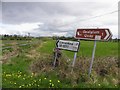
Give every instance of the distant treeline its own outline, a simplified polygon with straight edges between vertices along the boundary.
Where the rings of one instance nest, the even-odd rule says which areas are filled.
[[[6,35],[0,35],[0,39],[3,40],[30,40],[34,37],[25,36],[15,35],[10,35],[4,34]]]
[[[78,40],[73,37],[63,37],[65,36],[59,37],[53,36],[53,38],[52,36],[53,40],[61,39],[62,40],[71,40],[76,41]],[[120,42],[120,39],[116,39],[118,38],[112,39],[112,38],[108,41],[113,42]],[[86,40],[86,41],[90,41],[88,40]],[[85,40],[84,40],[84,41],[85,41]]]
[[[30,40],[35,38],[38,39],[46,39],[47,41],[47,38],[50,38],[54,40],[59,40],[57,39],[66,40],[71,40],[76,41],[78,40],[73,37],[72,37],[58,36],[60,37],[56,36],[50,37],[38,37],[26,36],[14,35],[10,35],[4,34],[6,35],[0,35],[0,40]],[[120,40],[120,39],[114,38],[116,39],[111,39],[108,41],[115,42],[119,42]]]

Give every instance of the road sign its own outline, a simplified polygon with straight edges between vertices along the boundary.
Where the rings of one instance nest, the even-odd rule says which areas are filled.
[[[80,43],[79,41],[72,41],[62,40],[58,40],[56,44],[57,48],[61,49],[68,50],[76,52],[78,52],[79,47]]]
[[[108,41],[112,36],[112,34],[109,29],[102,28],[99,28],[95,29],[77,29],[76,35],[75,38],[80,39],[93,40],[97,40]]]

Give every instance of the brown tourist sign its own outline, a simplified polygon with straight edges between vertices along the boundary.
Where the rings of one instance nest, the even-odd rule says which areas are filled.
[[[77,39],[81,39],[92,40],[99,40],[108,41],[112,36],[112,34],[109,29],[103,28],[99,28],[95,29],[77,29],[75,38]]]

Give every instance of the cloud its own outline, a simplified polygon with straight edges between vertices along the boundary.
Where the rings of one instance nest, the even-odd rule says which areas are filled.
[[[53,33],[53,36],[58,36],[56,35],[63,36],[64,36],[68,33],[66,32],[62,32],[60,33]]]
[[[20,34],[24,34],[29,32],[34,36],[47,36],[58,35],[73,36],[77,28],[88,28],[95,27],[93,28],[101,27],[110,28],[110,29],[114,34],[116,37],[117,33],[117,25],[117,21],[118,17],[117,13],[111,14],[104,16],[96,18],[89,19],[89,18],[103,14],[108,13],[117,9],[116,5],[116,1],[114,5],[114,3],[109,1],[110,2],[104,3],[106,2],[3,2],[2,5],[2,10],[3,28],[1,33],[8,33],[12,34],[15,33]]]
[[[106,6],[107,4],[92,2],[79,2],[81,3],[75,2],[72,3],[68,2],[61,2],[63,3],[55,2],[52,3],[48,2],[3,2],[2,5],[3,22],[4,23],[11,23],[15,24],[18,23],[35,22],[44,21],[48,21],[58,17],[63,17],[64,19],[67,18],[62,16],[65,16],[78,17],[82,19],[83,18],[89,17],[93,14],[91,13],[97,10],[95,9],[99,10],[109,8],[109,6]]]
[[[36,31],[33,30],[37,28],[41,25],[43,25],[43,23],[24,23],[20,24],[15,24],[17,25],[13,24],[15,25],[9,24],[5,24],[1,25],[2,27],[0,29],[1,34],[16,34],[19,35],[17,34],[22,35],[26,35],[27,33],[31,33]],[[36,32],[36,33],[37,33],[38,32]]]
[[[2,21],[2,3],[0,1],[0,24]]]

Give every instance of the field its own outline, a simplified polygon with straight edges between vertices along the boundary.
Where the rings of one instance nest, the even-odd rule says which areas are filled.
[[[62,56],[60,59],[60,66],[54,68],[52,64],[54,60],[53,57],[53,50],[55,47],[55,42],[57,41],[50,39],[52,38],[44,38],[39,40],[37,39],[30,40],[26,41],[21,41],[17,40],[5,41],[7,40],[2,41],[2,47],[8,47],[12,45],[12,48],[3,49],[2,52],[2,87],[5,88],[56,88],[118,88],[120,85],[120,83],[118,79],[118,69],[119,71],[118,62],[118,42],[99,42],[98,40],[97,44],[94,63],[93,64],[92,72],[90,78],[88,76],[88,70],[92,55],[92,50],[94,45],[94,41],[80,41],[80,46],[78,54],[77,52],[77,57],[76,61],[75,66],[73,69],[73,72],[71,72],[72,69],[71,64],[74,56],[74,52],[67,51],[63,50],[61,50],[62,54]]]

